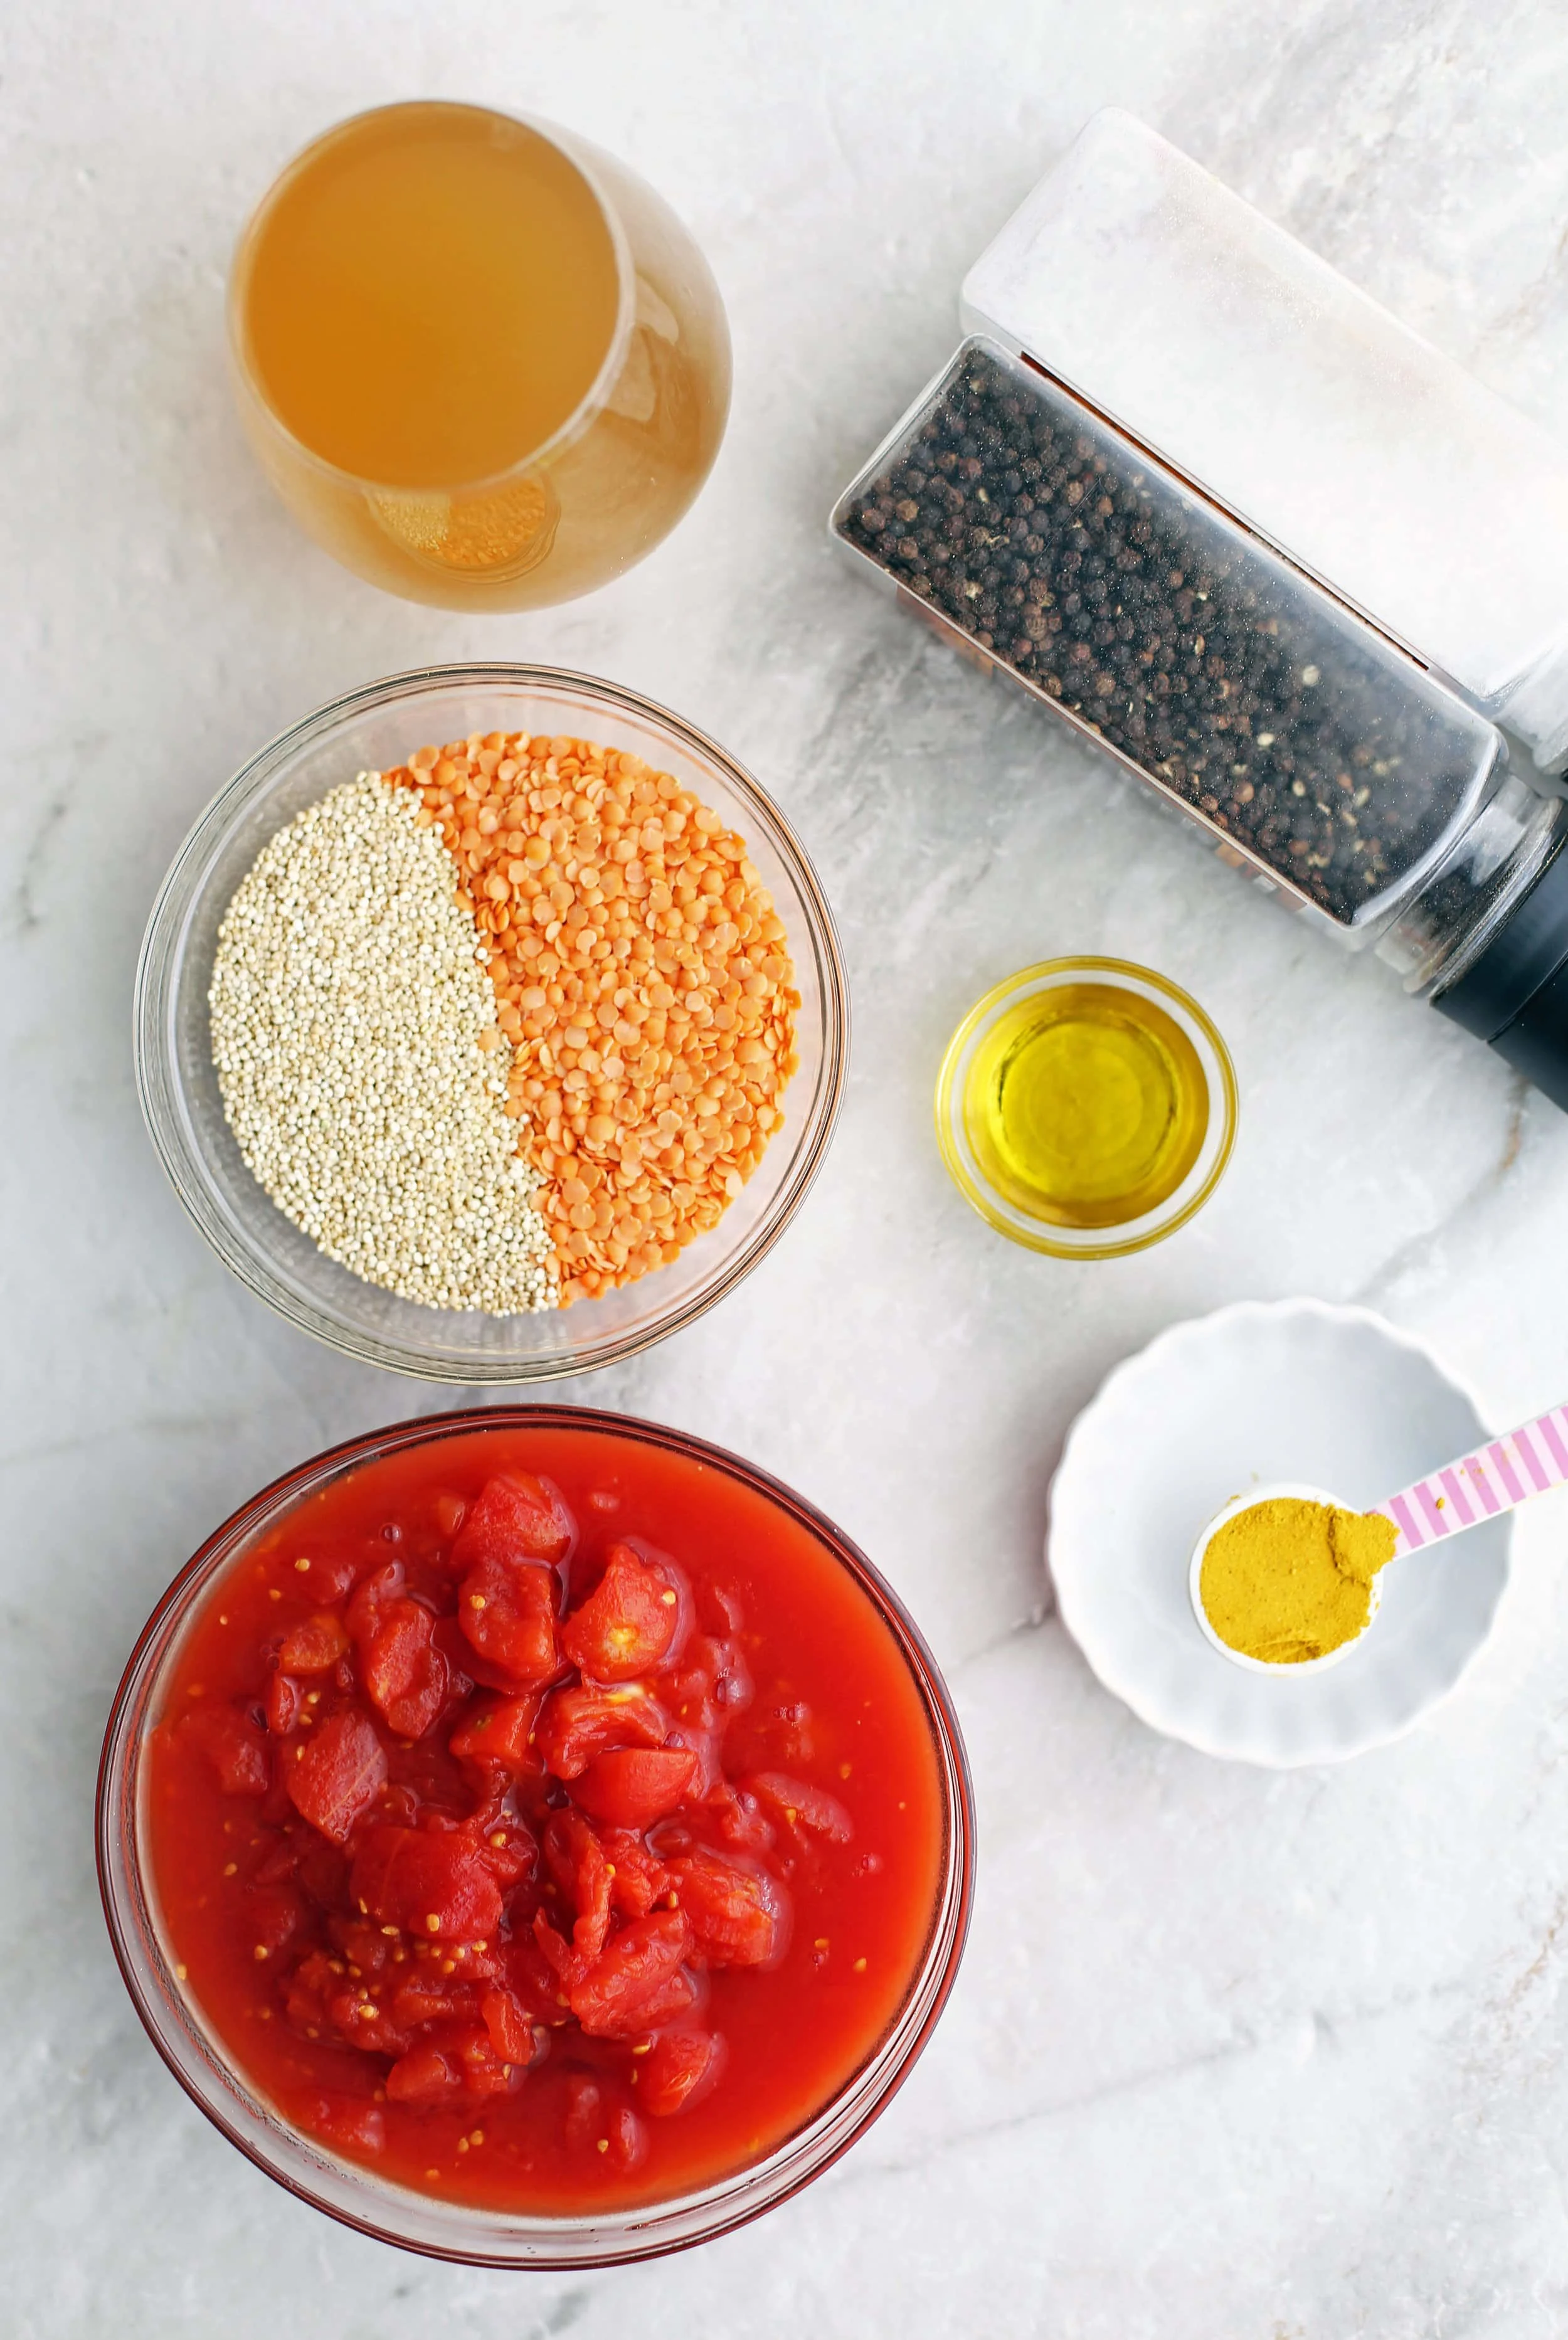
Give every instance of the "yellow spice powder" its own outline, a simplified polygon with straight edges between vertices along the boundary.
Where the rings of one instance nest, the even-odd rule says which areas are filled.
[[[1392,1557],[1398,1534],[1392,1521],[1378,1513],[1363,1514],[1299,1498],[1276,1496],[1251,1506],[1233,1517],[1209,1540],[1200,1569],[1199,1590],[1203,1608],[1215,1632],[1229,1648],[1265,1662],[1288,1666],[1320,1658],[1357,1636],[1370,1621],[1374,1577]]]

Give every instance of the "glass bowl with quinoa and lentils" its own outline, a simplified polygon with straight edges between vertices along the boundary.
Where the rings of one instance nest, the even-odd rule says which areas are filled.
[[[739,765],[680,719],[612,683],[541,667],[470,665],[425,669],[369,685],[312,714],[257,754],[215,798],[180,848],[151,916],[138,968],[134,1020],[138,1091],[154,1145],[188,1214],[233,1273],[292,1322],[348,1354],[432,1381],[504,1384],[580,1373],[631,1355],[703,1313],[762,1256],[789,1221],[826,1153],[846,1076],[849,1000],[832,917],[816,877],[784,818]]]

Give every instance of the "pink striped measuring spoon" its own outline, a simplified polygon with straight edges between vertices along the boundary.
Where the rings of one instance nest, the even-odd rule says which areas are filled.
[[[1568,1405],[1560,1404],[1370,1507],[1391,1521],[1398,1532],[1393,1558],[1426,1546],[1568,1482]]]

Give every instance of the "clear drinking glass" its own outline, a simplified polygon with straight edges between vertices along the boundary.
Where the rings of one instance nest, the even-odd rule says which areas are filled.
[[[385,590],[418,602],[456,609],[512,610],[554,604],[588,592],[635,564],[669,533],[693,501],[714,461],[727,417],[730,382],[729,338],[719,290],[698,247],[669,205],[630,169],[573,134],[527,118],[481,109],[422,103],[362,114],[337,125],[297,155],[263,198],[239,243],[229,283],[229,336],[241,414],[250,440],[277,491],[306,532],[350,570]],[[258,372],[246,307],[256,255],[275,209],[306,170],[333,146],[403,116],[427,121],[456,115],[481,117],[498,142],[540,142],[587,187],[612,245],[617,289],[615,322],[599,371],[579,405],[546,439],[494,475],[408,484],[354,476],[311,450],[283,421]]]
[[[297,2196],[359,2231],[432,2256],[495,2267],[581,2268],[657,2256],[726,2232],[785,2200],[836,2160],[883,2109],[913,2067],[949,1997],[965,1944],[974,1883],[975,1814],[962,1735],[945,1683],[917,1627],[895,1593],[857,1547],[791,1490],[726,1451],[659,1425],[590,1410],[545,1405],[448,1414],[372,1433],[313,1459],[259,1493],[212,1535],[164,1593],[131,1654],[104,1736],[98,1780],[97,1852],[100,1889],[115,1956],[135,2008],[163,2060],[198,2107],[250,2160]],[[901,1651],[928,1720],[943,1807],[943,1841],[930,1922],[900,2010],[863,2063],[795,2135],[757,2162],[693,2194],[596,2216],[516,2216],[419,2194],[342,2157],[284,2121],[236,2068],[183,1985],[165,1938],[144,1843],[146,1786],[142,1759],[186,1629],[214,1580],[326,1482],[392,1452],[521,1423],[561,1425],[676,1452],[738,1480],[785,1512],[829,1551],[874,1607]]]

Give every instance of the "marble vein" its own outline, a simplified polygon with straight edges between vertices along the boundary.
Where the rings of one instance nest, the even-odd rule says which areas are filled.
[[[1464,1999],[1469,1991],[1469,1978],[1455,1978],[1418,1991],[1397,1991],[1376,2005],[1357,2005],[1336,2010],[1315,2007],[1275,2034],[1238,2037],[1199,2047],[1160,2065],[1110,2077],[1097,2086],[938,2138],[912,2152],[884,2158],[872,2147],[848,2166],[839,2183],[847,2185],[928,2166],[1010,2135],[1026,2133],[1037,2124],[1070,2123],[1098,2107],[1179,2087],[1189,2080],[1265,2057],[1299,2057],[1318,2046],[1343,2048],[1357,2031],[1403,2018],[1414,2009]]]
[[[1471,1187],[1451,1203],[1435,1223],[1410,1237],[1380,1264],[1375,1273],[1352,1295],[1358,1305],[1384,1310],[1404,1283],[1416,1281],[1442,1263],[1445,1248],[1469,1215],[1494,1205],[1520,1158],[1525,1137],[1526,1117],[1533,1093],[1522,1076],[1513,1076],[1509,1082],[1508,1106],[1500,1151],[1494,1162],[1481,1172]]]

